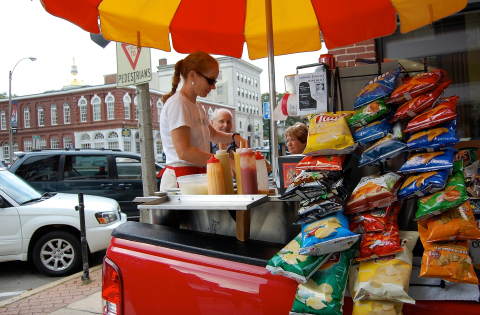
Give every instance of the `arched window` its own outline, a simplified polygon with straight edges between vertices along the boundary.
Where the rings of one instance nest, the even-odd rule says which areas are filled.
[[[91,139],[89,135],[85,133],[81,135],[80,144],[81,148],[91,148]]]
[[[138,120],[138,114],[137,101],[137,97],[136,95],[134,99],[135,113],[135,120]]]
[[[44,110],[42,106],[39,106],[38,109],[38,126],[44,126]]]
[[[51,124],[53,125],[57,125],[57,108],[56,104],[52,104],[51,107]]]
[[[113,131],[109,133],[107,139],[108,145],[108,149],[117,149],[119,148],[118,135],[116,132]]]
[[[43,149],[47,149],[46,139],[40,139],[39,143],[40,147],[38,148]]]
[[[63,138],[63,142],[64,148],[69,148],[73,145],[72,138],[73,137],[68,136]]]
[[[28,152],[31,151],[32,151],[33,143],[32,145],[32,140],[24,140],[24,151]]]
[[[93,120],[96,121],[100,121],[101,119],[101,99],[95,94],[91,101],[91,104],[93,108]]]
[[[124,109],[125,115],[125,119],[130,119],[130,109],[131,99],[128,93],[126,93],[123,97]]]
[[[105,99],[105,101],[107,105],[107,119],[111,120],[115,118],[114,115],[114,105],[115,99],[113,95],[112,95],[110,91]]]
[[[87,101],[83,96],[79,99],[78,104],[80,111],[80,122],[87,122]]]
[[[9,151],[9,147],[8,142],[4,142],[2,145],[2,149],[3,159],[4,160],[9,162],[10,160]]]
[[[56,136],[55,138],[51,138],[50,143],[51,145],[51,149],[58,149],[60,148],[59,144],[59,140]]]
[[[19,146],[17,142],[15,140],[13,143],[13,147],[12,149],[14,153],[19,151]],[[16,159],[14,155],[14,160]]]
[[[24,109],[24,127],[26,128],[30,128],[30,111],[28,107],[27,107],[25,108]]]
[[[68,102],[67,102],[63,104],[64,123],[65,124],[70,124],[71,120],[70,119],[70,107]]]
[[[105,148],[105,138],[103,134],[101,133],[96,133],[94,136],[94,148],[98,149]]]
[[[159,123],[160,121],[161,112],[163,108],[163,103],[160,98],[157,102],[157,107],[158,119]]]
[[[1,111],[1,130],[5,130],[7,129],[6,124],[7,126],[6,113],[5,111]]]

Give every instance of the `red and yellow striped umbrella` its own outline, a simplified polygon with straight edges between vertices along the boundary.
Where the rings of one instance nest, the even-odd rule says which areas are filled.
[[[267,57],[267,32],[264,1],[257,0],[75,0],[41,0],[46,11],[54,15],[68,20],[89,32],[97,34],[101,32],[105,39],[169,51],[172,45],[177,52],[184,53],[200,50],[213,54],[224,55],[241,58],[244,42],[247,43],[249,56],[252,60]],[[322,36],[328,49],[349,45],[362,41],[392,34],[397,27],[397,13],[400,21],[401,32],[405,33],[462,10],[467,4],[468,0],[283,0],[272,0],[274,54],[279,55],[320,50]]]

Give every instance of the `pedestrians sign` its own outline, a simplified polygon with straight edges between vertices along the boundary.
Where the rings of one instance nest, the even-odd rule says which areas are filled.
[[[269,102],[264,102],[263,105],[264,119],[270,119],[271,115],[270,110],[270,106]]]
[[[121,87],[131,85],[137,85],[151,81],[152,77],[151,65],[150,48],[139,48],[136,46],[117,42],[117,87]]]

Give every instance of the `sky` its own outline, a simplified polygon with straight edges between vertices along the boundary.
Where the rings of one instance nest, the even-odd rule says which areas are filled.
[[[104,75],[116,73],[116,45],[112,42],[104,49],[91,41],[89,33],[77,26],[67,21],[51,15],[44,10],[39,0],[0,0],[0,34],[1,42],[0,65],[0,93],[8,92],[9,87],[8,74],[19,60],[26,57],[34,57],[38,59],[33,62],[27,59],[23,60],[16,66],[12,78],[12,93],[20,96],[41,93],[50,90],[58,90],[67,84],[74,57],[78,70],[78,77],[89,85],[100,85],[104,83]],[[318,62],[320,54],[328,53],[325,47],[320,51],[303,53],[275,57],[275,79],[277,92],[285,92],[283,76],[296,73],[296,66]],[[261,93],[269,92],[268,63],[266,58],[251,61],[248,57],[246,43],[242,59],[255,65],[263,70],[260,79]],[[151,49],[152,71],[156,72],[156,66],[160,58],[166,58],[169,65],[187,56],[174,52],[166,52],[155,49]]]

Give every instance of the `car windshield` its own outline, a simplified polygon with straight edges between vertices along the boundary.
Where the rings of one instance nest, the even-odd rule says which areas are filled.
[[[30,200],[41,198],[44,193],[35,188],[19,177],[13,174],[8,171],[0,171],[0,189],[4,191],[11,198],[20,205]]]

